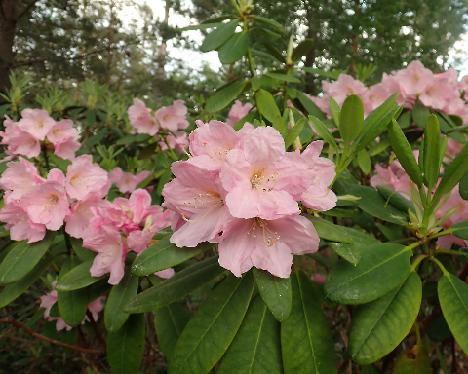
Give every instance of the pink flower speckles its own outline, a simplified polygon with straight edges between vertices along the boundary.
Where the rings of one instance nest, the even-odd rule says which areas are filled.
[[[171,239],[177,246],[194,246],[205,241],[218,243],[220,265],[238,276],[254,267],[266,270],[277,277],[290,277],[293,255],[314,252],[318,249],[319,239],[312,223],[300,215],[298,200],[317,210],[331,209],[335,204],[336,198],[329,188],[335,174],[333,162],[320,157],[322,142],[315,142],[303,152],[286,152],[284,141],[279,132],[270,127],[253,128],[249,123],[237,132],[227,125],[218,121],[212,121],[207,124],[198,121],[198,127],[189,137],[192,157],[185,161],[177,161],[172,168],[176,178],[165,186],[163,193],[165,205],[179,217],[173,225],[174,233]]]

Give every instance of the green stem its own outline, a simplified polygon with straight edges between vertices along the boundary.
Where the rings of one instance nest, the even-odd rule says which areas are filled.
[[[421,262],[423,260],[428,256],[424,254],[421,254],[415,259],[411,265],[411,271],[415,271],[418,266]]]
[[[442,272],[444,276],[448,276],[449,274],[448,270],[445,267],[438,259],[432,256],[430,258],[431,262],[432,261],[438,265]]]
[[[468,255],[468,254],[466,251],[460,250],[456,250],[446,249],[440,248],[442,249],[438,249],[435,254],[447,254],[457,256],[461,255],[464,256]]]

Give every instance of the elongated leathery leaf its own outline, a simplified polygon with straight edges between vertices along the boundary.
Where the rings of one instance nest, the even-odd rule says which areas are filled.
[[[254,269],[255,280],[261,297],[273,315],[280,321],[282,321],[289,316],[292,306],[292,290],[290,278],[281,278],[275,277],[264,271]]]
[[[380,243],[376,244],[366,245],[361,249],[361,257],[356,267],[347,262],[339,262],[336,267],[332,269],[325,285],[325,289],[328,297],[333,300],[341,303],[350,304],[363,304],[374,300],[382,296],[404,282],[410,271],[410,261],[411,251],[402,245],[394,243]]]
[[[189,321],[178,339],[169,372],[173,374],[200,373],[206,373],[210,371],[228,348],[235,336],[247,311],[254,290],[253,277],[249,274],[240,279],[230,277],[224,280],[211,294],[208,299],[202,306],[196,316]]]
[[[282,373],[282,363],[280,341],[280,334],[279,325],[259,296],[252,303],[246,316],[234,340],[230,346],[217,371],[218,374],[231,374],[244,373],[269,374]]]
[[[394,350],[408,334],[418,314],[420,308],[422,295],[422,285],[421,281],[416,273],[412,272],[406,281],[399,287],[380,298],[368,304],[360,306],[354,317],[350,337],[350,351],[352,356],[355,361],[361,364],[368,364],[375,361]]]
[[[331,333],[321,307],[322,296],[318,285],[313,283],[301,274],[292,275],[293,293],[293,307],[290,316],[281,325],[281,341],[284,370],[285,374],[336,373],[336,357],[334,351]]]
[[[0,284],[3,284],[15,282],[21,279],[35,267],[45,254],[51,245],[55,236],[53,233],[49,233],[46,238],[38,243],[32,244],[25,242],[18,242],[9,252],[0,265]]]
[[[450,274],[446,274],[438,281],[438,294],[443,314],[455,339],[464,352],[468,355],[468,285],[464,282]]]

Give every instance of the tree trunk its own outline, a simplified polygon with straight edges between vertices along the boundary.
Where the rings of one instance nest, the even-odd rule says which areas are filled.
[[[17,17],[16,6],[18,2],[17,0],[0,0],[0,93],[5,91],[10,87],[9,75],[14,59],[13,48],[17,22]]]

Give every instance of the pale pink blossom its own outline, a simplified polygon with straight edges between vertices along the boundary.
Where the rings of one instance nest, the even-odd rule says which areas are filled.
[[[187,128],[189,124],[186,118],[187,114],[187,109],[183,100],[175,100],[172,105],[166,107],[162,107],[156,111],[155,117],[159,124],[161,128],[166,129],[173,132]]]
[[[89,195],[94,194],[101,196],[106,195],[110,186],[110,182],[106,171],[93,163],[91,155],[83,155],[76,158],[67,169],[65,189],[70,198],[78,200],[85,200]]]
[[[173,134],[169,134],[162,139],[159,143],[160,146],[163,151],[170,149],[174,149],[177,153],[181,154],[186,152],[189,143],[187,133],[184,131],[177,131]]]
[[[46,234],[46,225],[32,222],[24,208],[16,201],[7,203],[3,208],[0,209],[0,221],[5,222],[6,226],[10,233],[10,238],[14,241],[20,241],[24,240],[31,244],[43,240]]]
[[[325,94],[332,98],[341,106],[345,100],[347,96],[353,95],[364,96],[367,91],[367,87],[360,81],[355,79],[349,75],[345,74],[340,74],[338,78],[335,82],[323,82],[322,86]]]
[[[137,188],[138,184],[147,178],[151,173],[150,171],[143,171],[137,174],[133,174],[129,172],[124,172],[121,168],[117,167],[112,170],[109,174],[110,181],[116,185],[121,193],[132,192]]]
[[[44,140],[49,131],[55,126],[56,122],[49,114],[47,111],[40,109],[25,109],[21,111],[21,117],[22,117],[18,123],[18,127],[22,130],[28,132],[38,140]]]
[[[176,178],[164,186],[162,194],[165,199],[165,206],[179,213],[184,219],[183,223],[171,237],[171,241],[180,247],[193,247],[202,242],[207,241],[216,241],[219,234],[231,218],[227,208],[224,203],[225,192],[217,178],[218,172],[205,170],[198,167],[188,162],[179,161],[173,164],[172,170]]]
[[[405,93],[409,95],[419,94],[423,93],[432,82],[434,78],[433,73],[429,69],[425,68],[421,62],[416,60],[408,64],[407,68],[399,71],[396,75],[400,86]]]
[[[105,296],[101,296],[96,299],[90,303],[89,303],[87,308],[91,315],[93,319],[93,320],[97,322],[99,318],[99,314],[104,308],[104,304]]]
[[[159,271],[155,273],[156,276],[162,279],[168,279],[172,278],[175,274],[175,273],[174,269],[170,268],[168,269],[164,269],[166,270]]]
[[[375,174],[372,176],[370,181],[371,185],[375,187],[379,186],[383,186],[391,189],[404,195],[409,198],[411,193],[411,180],[406,172],[398,161],[394,161],[387,167],[383,167],[379,165],[375,165]]]
[[[95,209],[101,208],[107,203],[95,194],[91,194],[85,200],[77,201],[71,205],[70,211],[68,215],[64,218],[65,224],[65,230],[71,237],[83,239],[85,236],[91,220],[95,215]]]
[[[233,126],[247,115],[253,107],[252,103],[247,103],[243,104],[240,100],[236,100],[229,110],[228,117],[226,123],[228,125],[232,127]]]
[[[0,131],[0,135],[2,138],[1,144],[6,145],[8,153],[15,155],[19,155],[31,158],[39,156],[41,149],[39,140],[28,132],[21,129],[20,128],[17,123],[8,118],[6,118],[4,122],[5,131],[1,132]]]
[[[240,148],[230,151],[227,156],[226,163],[221,169],[220,176],[223,188],[227,191],[225,202],[232,216],[239,218],[250,218],[257,217],[265,219],[274,219],[293,214],[297,214],[299,210],[298,206],[292,195],[284,187],[286,176],[280,173],[282,158],[286,155],[284,140],[278,131],[270,127],[258,127],[252,131],[251,136],[243,138]]]
[[[137,133],[139,133],[151,135],[155,135],[158,131],[159,127],[157,121],[151,113],[151,109],[147,108],[143,101],[139,99],[135,98],[132,105],[129,107],[128,112],[130,123]]]
[[[55,181],[47,181],[23,196],[20,201],[21,205],[27,213],[32,222],[45,225],[49,230],[56,231],[62,226],[65,217],[69,212],[69,203],[63,185]]]
[[[452,158],[456,157],[456,155],[460,152],[464,145],[451,138],[449,138],[447,144],[446,155]]]
[[[3,173],[0,178],[0,188],[8,192],[8,200],[17,200],[27,193],[31,191],[41,184],[45,182],[45,179],[40,176],[35,166],[27,160],[21,158],[17,161],[8,163],[7,169]]]
[[[69,160],[73,160],[75,156],[76,151],[80,148],[79,137],[78,131],[73,127],[73,122],[70,120],[63,120],[56,122],[55,126],[47,133],[47,138],[54,146],[54,153],[61,158]]]
[[[253,267],[267,271],[278,277],[286,278],[290,276],[293,259],[293,254],[301,255],[307,253],[312,253],[318,250],[320,240],[312,223],[307,218],[297,215],[293,215],[274,220],[264,220],[257,218],[242,220],[244,219],[233,220],[223,233],[223,240],[218,244],[219,258],[219,264],[230,271],[238,278]]]

